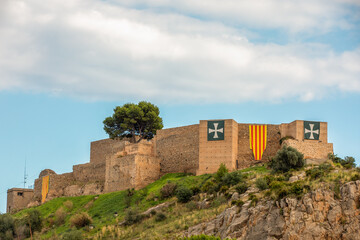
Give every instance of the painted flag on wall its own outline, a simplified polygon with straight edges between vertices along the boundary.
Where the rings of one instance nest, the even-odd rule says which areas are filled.
[[[261,160],[263,153],[266,148],[267,136],[267,126],[265,125],[249,125],[250,145],[250,149],[254,150],[253,151],[254,156],[255,160]]]
[[[41,195],[42,193],[42,198],[41,202],[44,203],[48,193],[49,187],[49,174],[48,176],[44,176],[42,179],[42,190]]]

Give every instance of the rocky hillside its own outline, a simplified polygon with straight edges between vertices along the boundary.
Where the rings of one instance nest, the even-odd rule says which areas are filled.
[[[256,206],[252,206],[250,199],[242,206],[233,206],[225,210],[214,219],[210,221],[199,224],[190,228],[184,233],[187,236],[203,234],[220,236],[221,238],[252,239],[256,240],[261,239],[299,239],[360,239],[360,181],[352,181],[341,186],[340,191],[340,198],[332,191],[325,187],[309,192],[299,199],[292,197],[287,197],[279,201],[263,200],[258,202]]]
[[[213,239],[287,239],[291,240],[302,239],[360,239],[360,168],[356,168],[352,159],[340,159],[334,158],[320,165],[299,166],[296,170],[288,169],[284,172],[274,172],[267,163],[229,173],[223,164],[216,173],[197,176],[179,173],[166,175],[157,181],[140,190],[130,189],[123,191],[99,195],[59,198],[51,200],[40,206],[23,210],[13,215],[0,215],[0,239],[25,239],[31,236],[35,239],[71,240],[92,239],[158,239],[198,240]],[[288,165],[276,165],[283,168]]]

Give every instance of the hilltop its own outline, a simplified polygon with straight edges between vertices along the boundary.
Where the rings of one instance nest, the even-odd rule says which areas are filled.
[[[33,233],[34,239],[175,239],[187,236],[204,234],[219,236],[223,238],[252,239],[342,239],[360,239],[360,169],[328,161],[318,166],[309,165],[284,173],[273,173],[266,163],[229,173],[224,166],[220,167],[217,173],[197,176],[178,173],[167,174],[155,182],[139,190],[130,189],[106,194],[74,197],[64,197],[53,199],[40,206],[20,211],[12,215],[15,220],[15,232],[20,238],[29,235],[29,223],[41,219],[41,228]]]

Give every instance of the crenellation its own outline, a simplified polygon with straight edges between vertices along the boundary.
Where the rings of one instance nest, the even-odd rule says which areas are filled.
[[[290,123],[274,124],[252,124],[238,123],[232,119],[202,120],[197,124],[187,126],[158,130],[156,135],[151,141],[145,140],[135,143],[131,143],[126,140],[120,140],[106,139],[92,142],[90,149],[90,163],[73,165],[73,171],[69,173],[57,174],[50,169],[43,170],[35,181],[33,190],[26,191],[26,199],[13,194],[24,189],[16,190],[11,188],[8,192],[8,212],[29,206],[39,205],[44,194],[45,201],[62,196],[75,196],[97,194],[123,190],[131,188],[140,189],[155,181],[167,173],[182,172],[196,174],[215,173],[222,162],[231,171],[248,167],[260,162],[268,162],[284,144],[291,146],[303,153],[305,158],[315,162],[320,162],[327,158],[328,154],[333,152],[333,145],[327,141],[327,122],[309,122],[305,124],[300,120],[296,120]],[[255,152],[261,150],[261,160],[255,160],[254,152],[250,147],[250,126],[257,131],[256,139],[257,143]],[[319,128],[310,130],[316,135],[316,139],[309,136],[309,131],[304,128],[311,123],[311,128]],[[48,191],[44,193],[43,178],[47,179],[49,175]]]

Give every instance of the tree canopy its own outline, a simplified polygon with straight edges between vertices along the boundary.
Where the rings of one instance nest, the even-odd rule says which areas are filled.
[[[124,104],[123,106],[117,106],[114,110],[114,114],[103,121],[104,125],[104,131],[108,134],[110,138],[115,139],[131,138],[134,143],[137,135],[139,137],[138,142],[142,139],[151,139],[156,133],[156,131],[163,128],[163,124],[162,119],[159,115],[160,113],[159,108],[153,104],[145,101],[142,101],[137,104],[131,103]]]

